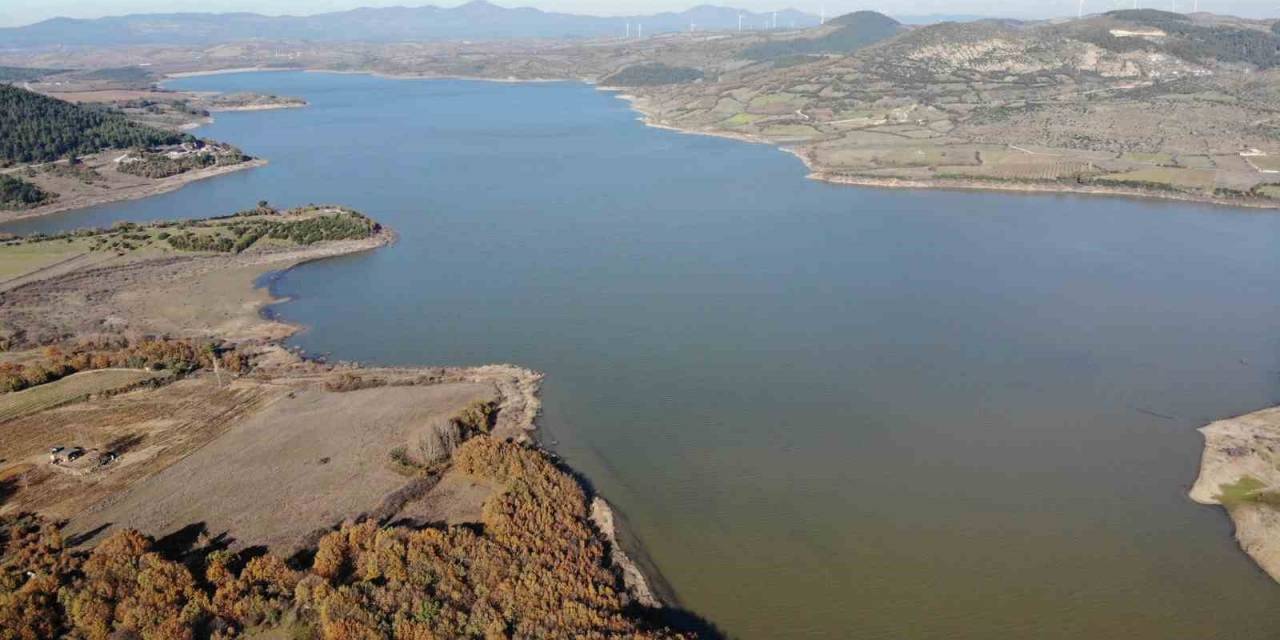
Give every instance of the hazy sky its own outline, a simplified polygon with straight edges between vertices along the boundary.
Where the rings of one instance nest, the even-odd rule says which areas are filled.
[[[435,4],[446,7],[461,3],[455,0],[270,0],[0,0],[0,26],[16,26],[58,16],[89,17],[145,12],[210,11],[249,11],[271,14],[308,14],[366,6],[383,6]],[[771,10],[791,6],[816,13],[825,3],[828,14],[843,13],[859,9],[873,9],[892,14],[909,15],[938,13],[1025,17],[1043,17],[1075,14],[1078,0],[715,0],[714,3],[754,10]],[[684,9],[709,0],[495,0],[503,6],[534,6],[547,10],[600,15],[632,14]],[[1280,17],[1280,0],[1199,0],[1202,10],[1256,17]],[[1132,0],[1085,0],[1091,12],[1132,5]],[[1170,0],[1139,0],[1143,6],[1168,9]],[[1173,0],[1179,10],[1189,10],[1195,0]]]

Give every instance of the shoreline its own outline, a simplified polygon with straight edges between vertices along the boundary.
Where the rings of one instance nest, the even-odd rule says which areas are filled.
[[[469,380],[494,382],[502,398],[501,424],[495,427],[495,433],[504,433],[554,459],[563,459],[536,439],[537,419],[541,414],[540,386],[545,374],[514,364],[486,364],[460,367],[445,366],[444,369]],[[650,573],[645,571],[633,556],[647,557],[643,549],[628,548],[627,540],[636,545],[641,544],[627,534],[616,511],[604,497],[592,488],[584,486],[590,505],[590,518],[600,536],[608,544],[610,561],[630,598],[645,607],[658,610],[679,606],[676,597],[668,589],[657,590],[653,585],[666,584],[656,566],[650,561]],[[271,339],[274,346],[305,362],[317,362],[303,351],[290,349],[282,343],[289,338],[307,330],[308,325],[285,319],[272,309],[294,299],[288,296],[278,295],[273,289],[275,283],[288,272],[300,266],[332,257],[346,256],[375,251],[398,243],[399,234],[385,226],[378,236],[346,247],[332,247],[326,252],[309,252],[295,260],[283,259],[284,266],[266,271],[256,277],[254,287],[264,290],[268,297],[256,304],[255,313],[269,327],[282,327]],[[389,369],[411,372],[431,367],[421,365],[417,367],[393,367]],[[354,362],[357,370],[365,368],[365,364]],[[514,412],[517,418],[506,418]]]
[[[296,67],[287,68],[275,67],[242,67],[240,68],[218,69],[213,70],[166,73],[164,77],[176,79],[180,78],[210,76],[240,73],[259,72],[283,72],[304,70]]]
[[[1156,201],[1204,204],[1228,208],[1255,210],[1280,210],[1280,201],[1256,200],[1240,200],[1175,192],[1166,192],[1135,187],[1038,183],[1006,183],[982,180],[924,179],[842,175],[835,171],[819,167],[798,148],[756,136],[728,131],[704,129],[686,129],[656,121],[653,115],[638,104],[640,97],[625,93],[626,88],[599,86],[597,90],[614,94],[616,98],[626,102],[638,115],[638,120],[648,127],[689,135],[697,135],[721,138],[753,144],[768,145],[799,159],[808,171],[807,179],[834,185],[905,190],[925,189],[1044,195],[1062,194],[1128,198]]]
[[[257,158],[233,165],[196,170],[157,180],[154,183],[120,188],[112,191],[77,197],[61,197],[51,203],[34,208],[0,213],[0,224],[74,211],[116,202],[141,199],[175,191],[191,183],[240,171],[259,168],[268,164],[268,160]]]
[[[1240,547],[1258,567],[1275,581],[1280,582],[1280,471],[1273,462],[1276,452],[1280,450],[1280,407],[1273,407],[1242,415],[1216,421],[1197,430],[1204,436],[1204,447],[1198,474],[1194,484],[1187,494],[1191,500],[1201,505],[1222,507],[1234,525],[1234,536]]]
[[[891,189],[923,189],[1033,194],[1038,195],[1069,194],[1205,204],[1222,207],[1253,210],[1280,210],[1280,201],[1254,200],[1239,200],[1186,193],[1166,192],[1136,187],[1024,183],[1003,183],[995,181],[971,180],[860,177],[844,175],[817,166],[799,150],[786,144],[752,135],[720,130],[689,129],[657,122],[652,114],[637,103],[643,98],[627,93],[630,88],[602,85],[589,80],[568,78],[542,78],[532,79],[483,77],[452,74],[394,74],[368,70],[338,70],[319,68],[238,68],[199,72],[167,73],[166,78],[177,78],[267,71],[280,72],[327,73],[341,75],[364,75],[393,80],[462,80],[510,84],[542,84],[564,82],[580,82],[627,102],[645,126],[684,134],[716,137],[754,144],[768,145],[799,158],[809,172],[808,179],[835,185]]]

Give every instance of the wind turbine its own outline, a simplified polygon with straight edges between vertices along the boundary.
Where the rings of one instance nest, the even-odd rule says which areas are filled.
[[[772,15],[772,28],[776,30],[777,26],[777,12],[775,11]]]
[[[1083,18],[1084,10],[1085,0],[1079,0],[1078,11],[1078,18]]]
[[[825,4],[821,6],[820,15],[820,24],[825,25],[826,16],[825,15]]]
[[[740,13],[738,16],[738,30],[740,33],[743,29],[743,14]]]

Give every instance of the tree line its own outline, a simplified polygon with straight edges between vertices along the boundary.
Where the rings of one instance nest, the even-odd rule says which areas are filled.
[[[81,371],[111,368],[128,368],[172,371],[180,375],[199,369],[213,367],[215,358],[221,368],[238,373],[248,371],[249,359],[240,351],[220,349],[211,344],[184,339],[155,338],[149,337],[138,339],[104,338],[82,340],[78,343],[61,347],[55,345],[46,347],[40,357],[21,362],[0,362],[0,392],[12,392],[52,382]]]
[[[267,217],[221,224],[211,235],[190,230],[184,230],[174,234],[162,233],[159,237],[175,249],[189,251],[207,251],[229,253],[240,253],[264,237],[286,241],[305,246],[323,242],[368,238],[381,229],[380,225],[364,215],[349,210],[332,215],[324,215],[298,220],[274,220]]]

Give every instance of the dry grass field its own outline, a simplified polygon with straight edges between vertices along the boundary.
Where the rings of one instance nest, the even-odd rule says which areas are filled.
[[[386,497],[409,481],[394,469],[390,454],[395,447],[410,445],[421,432],[449,419],[475,401],[495,399],[496,391],[492,384],[462,383],[426,386],[386,387],[341,393],[326,391],[321,384],[311,383],[280,393],[261,390],[270,400],[261,409],[233,422],[215,439],[107,501],[73,516],[67,530],[71,535],[108,531],[114,527],[134,528],[154,536],[164,536],[198,523],[212,534],[285,552],[302,543],[312,531],[330,528],[349,518],[375,510]]]
[[[0,425],[0,482],[6,482],[8,497],[0,507],[0,513],[34,511],[56,518],[68,518],[156,473],[212,441],[239,419],[286,390],[246,382],[219,386],[213,376],[184,379],[154,390],[140,390],[116,396],[81,402],[18,417]],[[73,446],[119,452],[121,459],[85,477],[61,474],[48,463],[48,450],[54,446]],[[42,391],[41,386],[28,391]]]
[[[117,369],[104,369],[81,372],[56,381],[25,390],[0,395],[0,424],[28,415],[73,402],[87,397],[129,388],[157,378],[159,374],[141,370]]]

